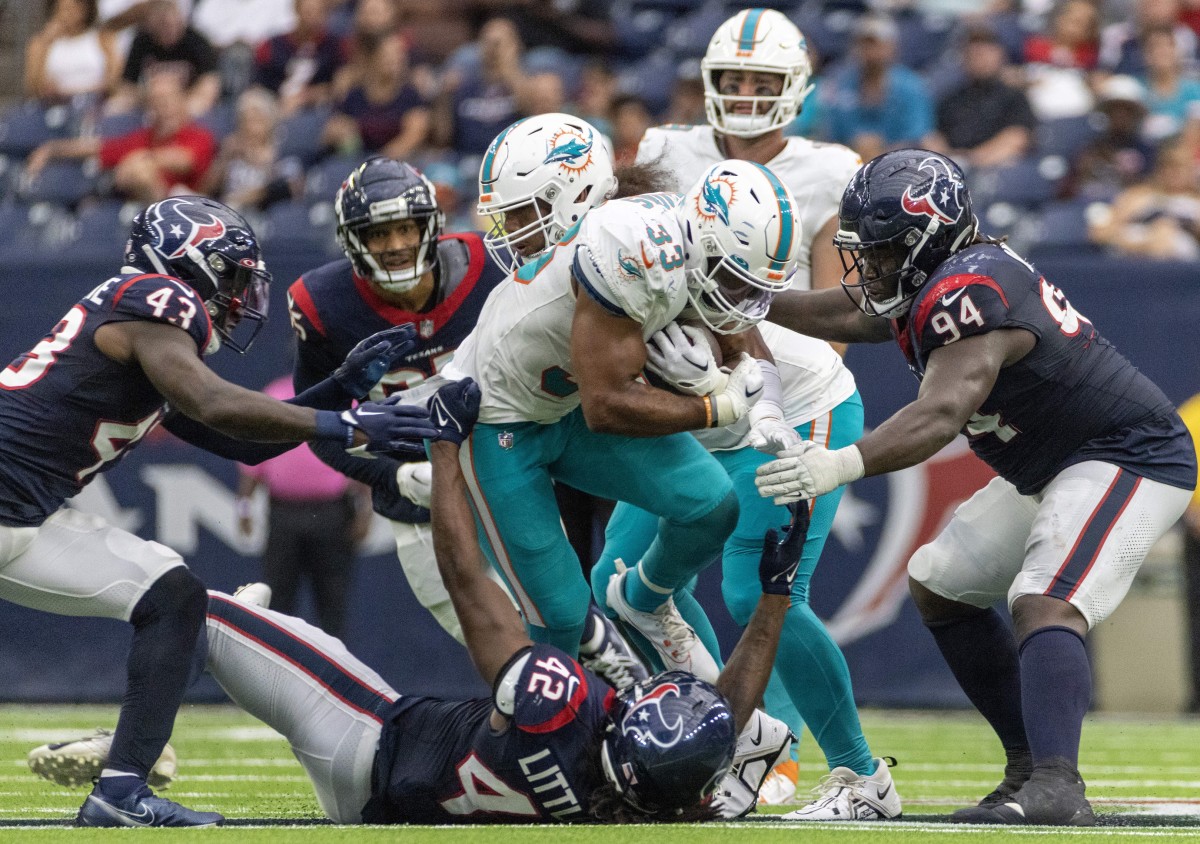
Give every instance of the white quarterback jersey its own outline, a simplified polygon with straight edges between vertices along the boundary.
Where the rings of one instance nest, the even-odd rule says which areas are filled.
[[[630,318],[642,325],[645,340],[675,319],[688,303],[685,280],[684,237],[673,208],[679,198],[668,195],[653,194],[608,202],[588,212],[552,249],[521,267],[510,279],[494,289],[486,301],[475,328],[461,344],[445,374],[451,378],[471,376],[483,391],[479,420],[485,423],[535,422],[552,424],[579,405],[578,385],[574,381],[570,342],[576,296],[571,277],[579,281],[578,295],[589,295],[610,313]]]
[[[797,290],[811,289],[811,252],[813,240],[822,227],[837,215],[844,190],[863,163],[857,153],[842,145],[816,142],[800,137],[788,137],[785,149],[765,165],[792,191],[795,200],[802,238],[797,268],[792,284]],[[709,125],[691,126],[669,125],[648,129],[641,141],[636,156],[636,164],[655,163],[662,167],[672,182],[666,189],[685,194],[695,180],[711,166],[727,158],[717,145],[714,130]]]

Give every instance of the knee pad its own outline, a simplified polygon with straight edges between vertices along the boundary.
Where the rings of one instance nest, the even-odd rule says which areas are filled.
[[[131,623],[136,627],[166,617],[175,617],[198,628],[203,625],[208,597],[204,584],[185,566],[178,566],[169,570],[151,585],[135,606],[130,618]]]

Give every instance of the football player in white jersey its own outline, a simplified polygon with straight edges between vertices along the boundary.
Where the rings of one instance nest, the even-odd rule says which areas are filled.
[[[832,238],[838,227],[838,207],[845,187],[862,162],[856,153],[843,146],[783,135],[810,89],[811,66],[803,34],[783,15],[769,9],[745,9],[723,23],[714,34],[702,63],[708,126],[667,126],[649,129],[638,148],[637,162],[661,167],[676,187],[700,169],[726,157],[742,158],[768,166],[793,191],[803,239],[793,286],[801,289],[839,287],[843,268]],[[862,734],[845,659],[808,602],[808,586],[841,498],[838,493],[816,500],[778,665],[766,697],[768,712],[788,722],[797,735],[806,722],[825,755],[833,775],[817,799],[794,814],[798,819],[827,820],[893,816],[901,810],[893,790],[886,801],[866,800],[889,779],[886,765],[872,754]],[[862,434],[863,410],[852,377],[826,344],[764,322],[760,330],[779,366],[784,401],[779,415],[798,436],[819,442],[852,442]],[[752,452],[746,430],[728,430],[718,437],[707,431],[698,436],[727,468],[740,494],[741,517],[723,555],[723,595],[733,617],[743,624],[752,610],[753,567],[760,524],[773,524],[781,515],[751,501],[754,470],[769,457]],[[781,765],[766,781],[759,798],[768,803],[790,802],[795,793],[798,768],[794,758]],[[655,341],[672,358],[698,354],[677,331]]]
[[[615,188],[609,157],[595,128],[569,115],[544,115],[516,123],[496,139],[481,165],[480,211],[494,219],[495,255],[520,255],[513,283],[493,292],[471,337],[464,342],[447,374],[473,376],[484,391],[479,425],[463,449],[463,466],[484,532],[536,638],[571,651],[590,596],[577,560],[563,534],[549,482],[555,478],[595,494],[632,502],[649,511],[656,540],[627,558],[635,565],[619,573],[611,562],[593,591],[598,602],[622,621],[665,666],[716,677],[715,635],[707,647],[684,620],[698,618],[711,637],[711,628],[689,591],[676,592],[716,555],[736,522],[737,506],[727,474],[685,431],[757,419],[752,406],[773,363],[741,356],[743,347],[766,353],[753,330],[776,290],[786,287],[799,237],[787,190],[766,168],[746,162],[721,162],[706,171],[687,196],[653,194],[603,202]],[[669,392],[644,383],[648,338],[686,312],[722,336],[728,367],[723,373],[709,352],[704,368],[691,370],[688,392]],[[752,735],[777,758],[791,746],[785,724],[759,716]],[[770,765],[759,758],[742,773],[752,785],[738,808],[726,800],[722,812],[747,810]]]

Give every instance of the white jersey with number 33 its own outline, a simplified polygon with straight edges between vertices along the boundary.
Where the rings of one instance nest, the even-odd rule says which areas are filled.
[[[579,405],[578,387],[573,374],[570,342],[576,295],[589,295],[611,314],[631,318],[641,325],[644,339],[673,321],[687,305],[683,235],[673,209],[677,197],[653,195],[610,201],[588,213],[553,249],[522,267],[489,295],[474,331],[461,344],[446,374],[450,377],[469,375],[479,383],[483,394],[479,421],[496,424],[526,421],[553,423]]]

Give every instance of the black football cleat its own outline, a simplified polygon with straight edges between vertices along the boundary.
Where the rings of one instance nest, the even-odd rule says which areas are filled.
[[[1077,826],[1095,826],[1096,819],[1091,806],[1085,796],[1085,784],[1075,768],[1065,761],[1060,760],[1036,765],[1028,781],[1006,800],[998,799],[991,803],[957,811],[951,815],[950,821],[956,823],[979,824]],[[1001,791],[1003,784],[987,800]]]

